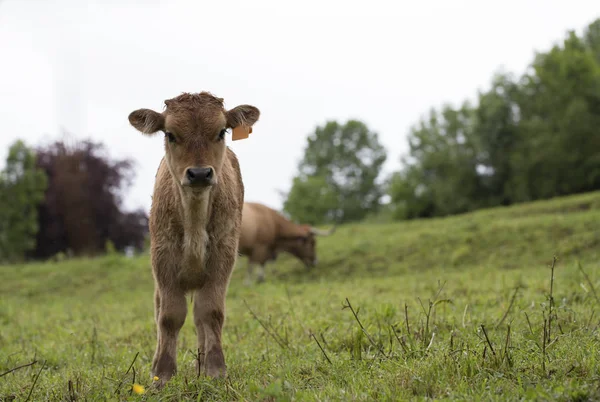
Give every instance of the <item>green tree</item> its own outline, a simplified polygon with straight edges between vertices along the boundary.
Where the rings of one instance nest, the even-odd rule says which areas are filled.
[[[549,52],[537,55],[530,72],[523,77],[521,87],[520,114],[518,152],[511,155],[512,168],[515,172],[511,180],[512,198],[518,201],[527,201],[600,189],[600,66],[593,51],[571,31],[561,45],[554,46]]]
[[[10,147],[5,168],[0,175],[0,260],[11,262],[22,260],[26,252],[35,247],[35,237],[38,230],[38,205],[43,201],[47,183],[47,178],[44,172],[36,167],[36,158],[34,152],[27,147],[23,141],[18,140]]]
[[[409,155],[401,159],[403,167],[401,172],[392,177],[389,189],[392,202],[398,205],[396,213],[397,218],[409,218],[439,216],[464,212],[479,208],[483,202],[481,177],[477,170],[479,153],[477,140],[474,130],[475,116],[473,108],[466,102],[459,110],[446,105],[439,111],[433,110],[415,126],[411,128],[409,135]]]
[[[377,180],[382,166],[386,159],[386,151],[379,141],[377,133],[373,132],[362,122],[355,120],[349,120],[344,125],[331,120],[323,126],[318,126],[313,134],[309,137],[303,160],[299,163],[299,174],[295,179],[283,209],[297,220],[308,218],[312,220],[313,224],[329,222],[344,222],[361,220],[369,213],[377,210],[383,191]]]
[[[478,94],[478,104],[475,110],[475,116],[473,132],[474,140],[477,145],[477,167],[482,186],[479,198],[484,199],[485,206],[507,205],[512,202],[510,195],[509,182],[513,174],[510,157],[514,152],[519,133],[519,86],[510,74],[497,74],[493,78],[491,88],[487,91]]]
[[[298,177],[294,178],[291,190],[283,206],[285,211],[298,222],[314,225],[329,221],[334,221],[336,212],[339,208],[339,204],[337,195],[327,181],[325,177],[321,176],[309,176],[307,177]]]
[[[388,189],[396,219],[405,219],[453,214],[484,207],[509,204],[600,189],[600,18],[588,26],[581,38],[571,31],[563,41],[547,52],[537,54],[529,70],[518,80],[504,73],[494,75],[490,89],[478,94],[476,107],[471,107],[466,103],[458,110],[446,106],[439,111],[434,110],[409,131],[409,155],[401,160],[401,170],[390,177]]]
[[[584,33],[584,41],[586,46],[588,47],[595,57],[597,63],[600,64],[600,17],[590,24],[589,24]]]
[[[388,181],[388,193],[391,199],[392,216],[397,220],[412,219],[422,217],[430,217],[435,215],[435,206],[432,188],[422,183],[421,180],[424,176],[423,172],[419,167],[412,165],[392,174]]]

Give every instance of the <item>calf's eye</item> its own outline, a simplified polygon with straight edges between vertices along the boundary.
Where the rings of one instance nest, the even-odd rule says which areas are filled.
[[[174,135],[173,134],[169,132],[165,132],[165,136],[168,140],[170,143],[174,143],[175,141],[176,140]]]
[[[222,129],[219,134],[219,140],[223,140],[227,131],[226,129]]]

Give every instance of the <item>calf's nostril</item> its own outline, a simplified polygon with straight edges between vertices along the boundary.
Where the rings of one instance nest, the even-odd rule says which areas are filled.
[[[196,176],[193,170],[194,169],[187,169],[186,173],[187,177],[190,181],[194,180]]]

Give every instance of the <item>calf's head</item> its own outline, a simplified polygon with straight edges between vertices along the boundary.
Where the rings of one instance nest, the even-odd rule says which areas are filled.
[[[197,94],[184,93],[174,98],[165,100],[165,110],[161,113],[148,109],[139,109],[132,112],[128,117],[131,125],[146,135],[153,135],[160,131],[164,133],[165,160],[174,179],[184,189],[194,192],[200,192],[218,183],[219,174],[223,164],[226,149],[225,138],[228,129],[242,129],[247,133],[258,119],[260,114],[256,107],[249,105],[241,105],[229,110],[225,110],[222,98],[216,97],[207,92],[195,93]]]

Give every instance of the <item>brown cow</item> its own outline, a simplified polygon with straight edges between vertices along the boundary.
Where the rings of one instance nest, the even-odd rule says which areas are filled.
[[[192,292],[194,321],[198,337],[199,359],[197,363],[198,372],[213,377],[226,376],[226,367],[221,342],[222,329],[225,317],[225,296],[236,259],[244,194],[244,189],[237,157],[225,144],[226,128],[232,128],[236,134],[241,130],[248,134],[261,113],[255,106],[241,105],[227,111],[223,105],[223,100],[205,92],[197,94],[184,93],[165,102],[166,107],[162,114],[148,109],[139,109],[129,115],[130,124],[144,134],[152,135],[160,131],[164,132],[165,154],[161,161],[157,172],[150,214],[151,258],[155,289],[155,319],[157,326],[157,345],[152,364],[152,376],[159,376],[158,387],[162,386],[177,372],[176,351],[178,335],[187,315],[186,293]]]
[[[325,232],[305,224],[295,224],[273,209],[258,203],[246,202],[243,207],[242,224],[239,245],[240,254],[248,257],[246,284],[250,284],[254,263],[259,265],[258,282],[264,281],[264,265],[269,261],[276,259],[278,252],[282,251],[290,253],[304,263],[307,268],[314,266],[317,264],[315,235],[330,235],[335,231],[335,227]]]

